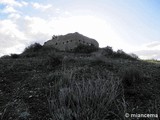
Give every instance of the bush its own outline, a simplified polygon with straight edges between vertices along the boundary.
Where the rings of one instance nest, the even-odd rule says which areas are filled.
[[[1,59],[7,59],[11,58],[10,55],[5,55],[1,57],[0,58]]]
[[[12,54],[10,55],[5,55],[1,57],[0,58],[1,59],[8,59],[12,58],[15,59],[20,57],[20,55],[18,54]]]
[[[43,46],[38,43],[33,43],[35,44],[32,44],[23,51],[26,52],[35,52],[41,49],[42,47]]]
[[[136,54],[132,53],[129,55],[133,58],[138,60],[139,58]]]
[[[90,45],[84,45],[82,44],[78,46],[73,50],[73,52],[78,53],[89,53],[97,51],[98,49],[96,46],[92,45],[88,46]]]
[[[21,57],[17,54],[11,54],[11,58],[15,59]]]
[[[117,50],[116,54],[114,55],[117,57],[124,58],[128,58],[129,56],[122,50]]]
[[[109,56],[113,55],[114,51],[113,51],[112,47],[108,46],[102,49],[104,50],[103,53],[104,56]]]
[[[114,57],[116,58],[120,58],[127,59],[134,60],[136,59],[132,57],[126,53],[122,50],[116,50],[118,51],[114,53]]]
[[[132,86],[133,86],[140,83],[142,80],[142,76],[143,76],[142,72],[138,69],[134,67],[128,67],[124,69],[120,69],[119,74],[122,79],[122,81],[123,85],[127,87]]]
[[[54,52],[51,54],[50,54],[47,56],[44,64],[49,70],[54,68],[59,65],[62,64],[62,57],[57,55],[56,56]]]
[[[32,57],[37,56],[38,51],[42,48],[42,47],[43,46],[38,43],[33,43],[35,44],[31,44],[29,47],[25,48],[24,52],[22,54],[23,56],[28,57]]]

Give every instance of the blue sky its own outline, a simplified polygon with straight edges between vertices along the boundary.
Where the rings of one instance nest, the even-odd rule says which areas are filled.
[[[50,39],[53,34],[57,35],[66,34],[72,32],[78,32],[92,38],[96,39],[99,43],[101,47],[112,46],[114,50],[121,49],[128,53],[133,53],[137,54],[140,58],[147,59],[160,59],[160,0],[0,0],[0,56],[5,54],[16,53],[21,53],[24,49],[24,48],[32,43],[37,42],[42,44],[49,39]]]

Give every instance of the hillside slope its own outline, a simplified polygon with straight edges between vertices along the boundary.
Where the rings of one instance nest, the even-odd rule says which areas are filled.
[[[86,53],[69,53],[48,49],[41,51],[42,47],[40,50],[27,53],[15,56],[0,58],[0,118],[3,120],[113,120],[111,119],[120,120],[125,120],[125,113],[148,113],[160,114],[160,63],[151,63],[139,60],[129,59],[122,57],[110,57],[102,54],[95,56],[99,52],[84,54]]]

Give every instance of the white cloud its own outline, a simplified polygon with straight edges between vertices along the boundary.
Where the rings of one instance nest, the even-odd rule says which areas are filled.
[[[142,50],[134,52],[136,54],[142,59],[155,59],[160,60],[160,50]]]
[[[51,27],[52,29],[52,25],[50,24],[49,23],[47,20],[37,17],[31,17],[27,16],[24,18],[26,22],[28,25],[27,25],[29,28],[31,33],[34,34],[40,33],[44,34],[48,34],[52,32]]]
[[[23,32],[19,30],[17,25],[13,21],[8,19],[9,20],[0,20],[0,37],[1,35],[0,42],[1,42],[0,47],[1,54],[7,54],[11,52],[12,53],[17,52],[19,51],[14,51],[17,49],[16,46],[19,45],[23,45],[26,40],[26,38],[27,38]],[[16,49],[14,50],[13,50],[14,48]]]
[[[15,37],[16,37],[20,39],[21,39],[25,37],[23,32],[22,32],[18,30],[18,26],[11,20],[1,20],[0,23],[1,28],[0,29],[0,33],[1,33],[5,34],[14,38]]]
[[[45,11],[52,7],[52,5],[50,4],[45,5],[34,2],[35,3],[31,3],[34,8],[40,10]]]
[[[17,13],[12,13],[10,14],[9,14],[8,18],[13,20],[17,20],[17,19],[21,18],[21,15]]]
[[[26,5],[30,4],[24,1],[9,0],[0,0],[0,4],[3,4],[4,6],[4,7],[0,12],[0,13],[9,14],[9,18],[13,18],[16,19],[14,18],[18,19],[20,16],[20,15],[22,12],[18,10],[18,7],[28,6]]]
[[[144,59],[156,59],[160,60],[160,42],[158,41],[154,41],[149,43],[143,44],[143,45],[139,47],[140,48],[133,52],[136,54],[141,58]]]
[[[27,46],[24,44],[20,43],[16,45],[8,48],[6,49],[5,50],[5,54],[9,54],[14,53],[20,54],[23,50],[24,52],[24,48]]]
[[[0,4],[8,5],[12,6],[16,6],[21,7],[24,5],[26,5],[25,2],[22,2],[22,3],[15,0],[0,0]]]
[[[158,41],[154,41],[145,45],[147,47],[145,48],[156,50],[154,49],[159,49],[160,51],[160,42]]]
[[[67,11],[65,11],[64,14],[66,15],[70,15],[71,13]]]
[[[16,18],[13,22],[13,18],[5,19],[7,20],[1,20],[0,23],[1,28],[0,29],[0,37],[1,35],[0,42],[1,42],[0,47],[0,54],[18,53],[22,52],[24,48],[32,43],[37,42],[43,44],[47,39],[51,38],[52,34],[49,34],[53,32],[52,31],[48,23],[44,19],[36,17],[31,17],[27,16],[24,18],[21,16],[17,16],[20,17],[18,20]],[[14,17],[17,15],[13,15],[9,17]],[[50,33],[49,31],[50,29]]]
[[[20,5],[27,6],[30,4],[24,1],[19,2],[22,4]]]
[[[18,12],[14,7],[10,6],[6,6],[2,11],[4,13],[18,13]]]

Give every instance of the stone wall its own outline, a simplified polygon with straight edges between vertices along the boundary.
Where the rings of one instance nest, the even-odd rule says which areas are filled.
[[[97,41],[95,40],[82,35],[76,32],[77,33],[72,33],[65,35],[57,36],[53,36],[52,39],[44,43],[44,46],[53,46],[53,47],[58,49],[62,51],[71,51],[79,45],[81,44],[90,46],[93,45],[97,47],[99,47],[99,45]]]

